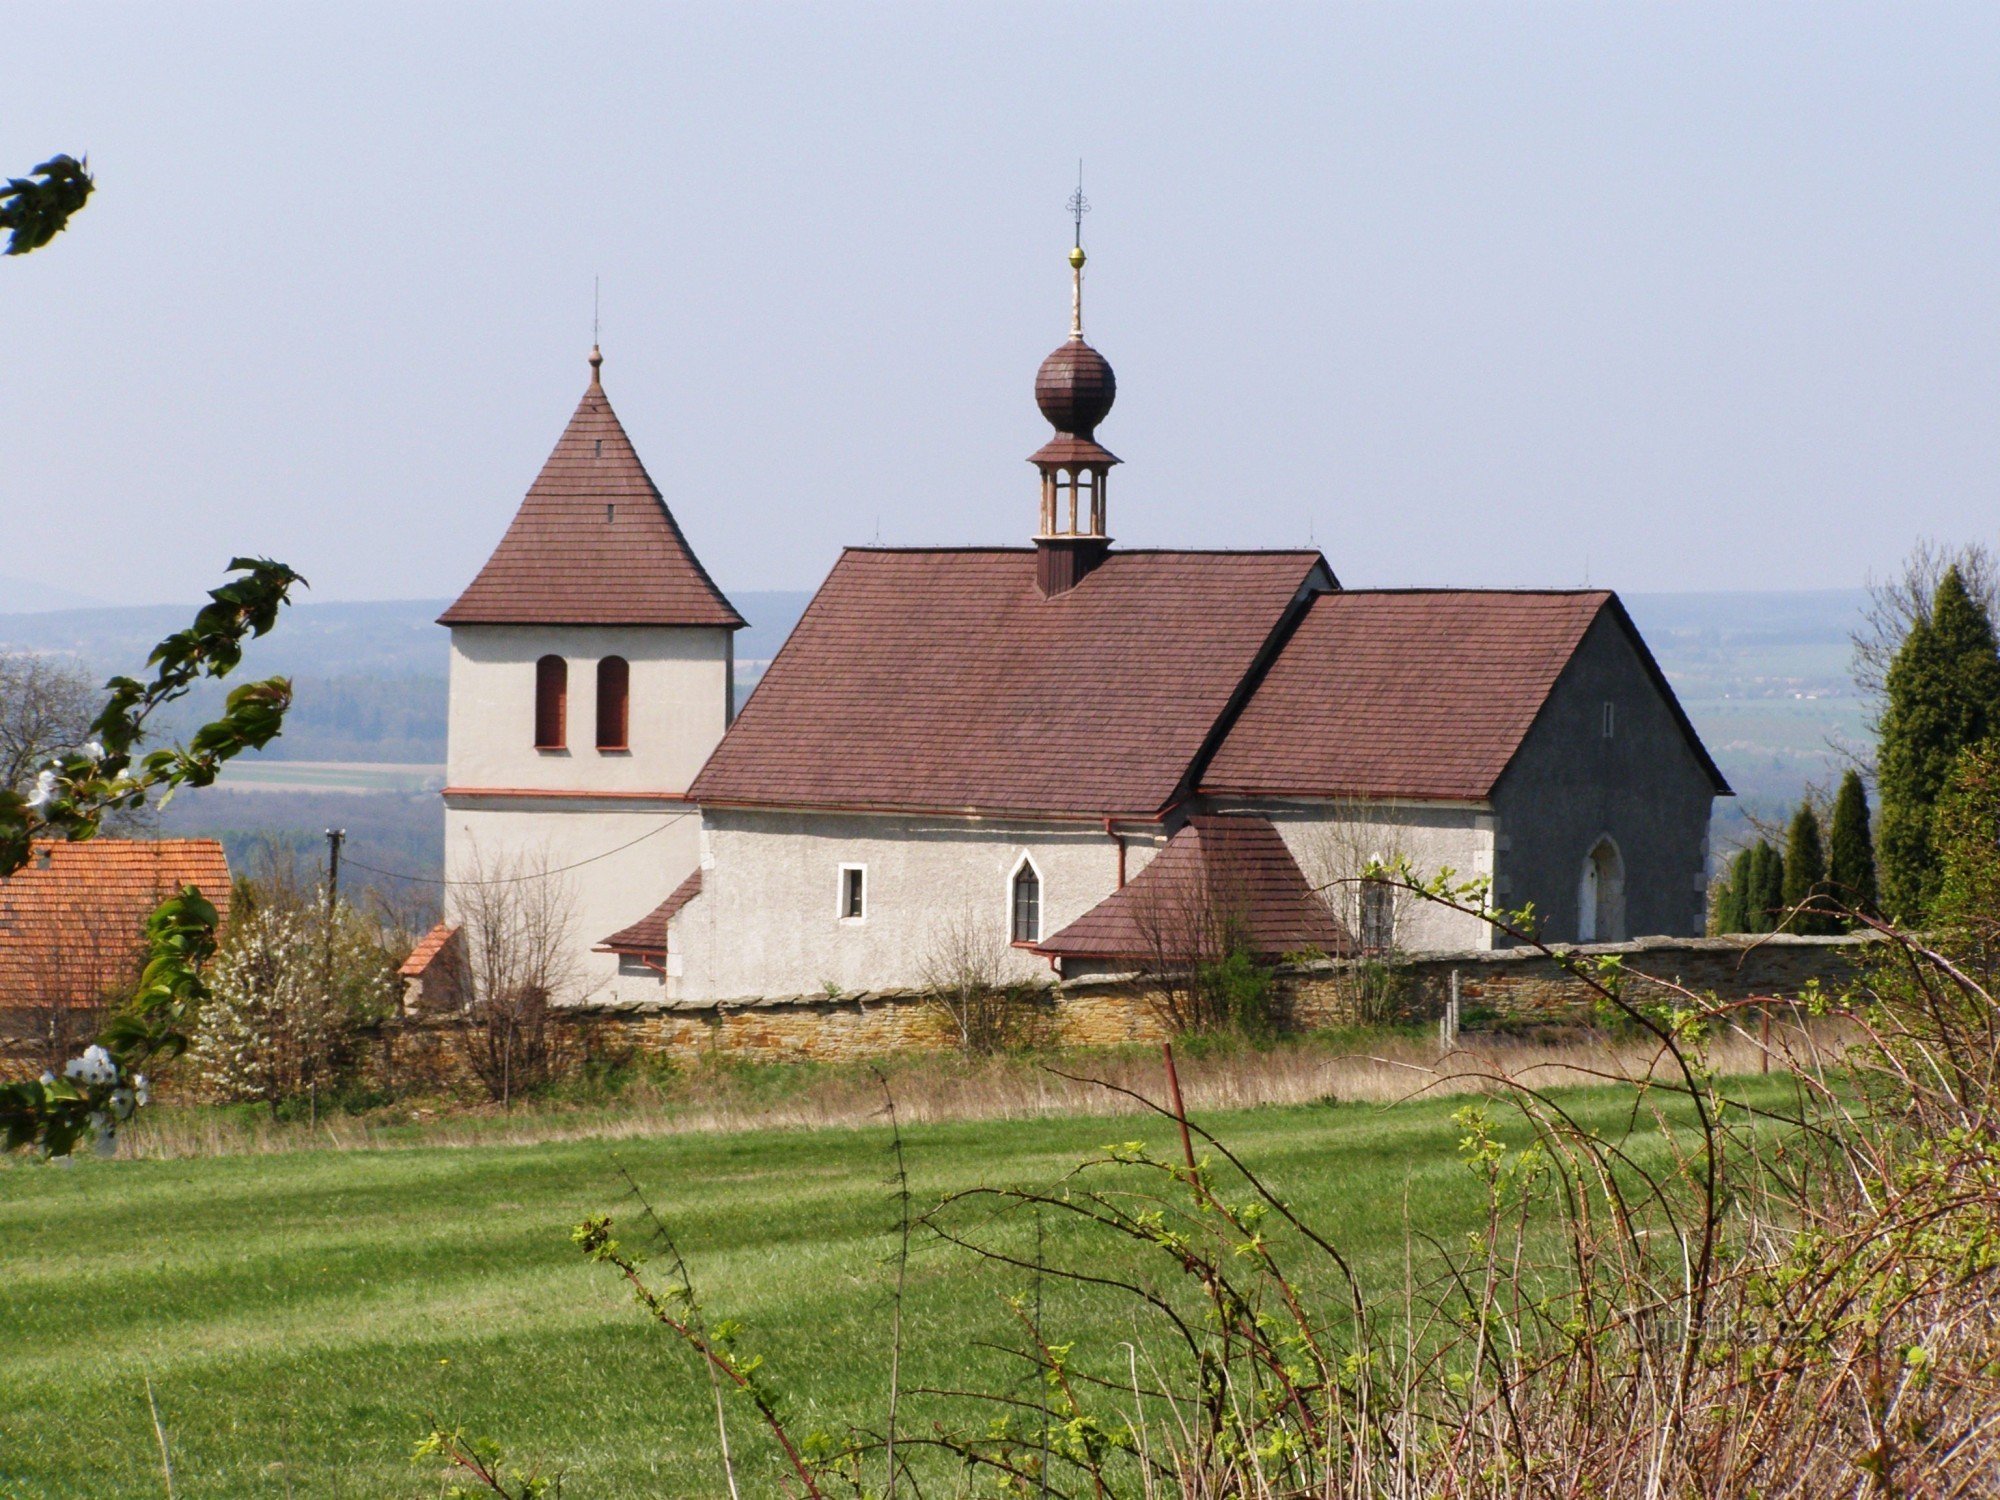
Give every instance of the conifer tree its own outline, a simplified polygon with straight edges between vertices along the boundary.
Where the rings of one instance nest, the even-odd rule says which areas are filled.
[[[1802,801],[1790,822],[1783,860],[1782,905],[1788,911],[1813,903],[1823,904],[1826,893],[1826,867],[1818,819],[1810,804]],[[1789,921],[1788,930],[1801,935],[1818,935],[1834,931],[1834,924],[1827,913],[1815,910],[1802,910]]]
[[[1890,916],[1905,922],[1925,920],[1936,895],[1939,876],[1932,831],[1934,808],[1959,753],[2000,729],[2000,657],[1991,620],[1969,594],[1956,566],[1940,582],[1928,620],[1916,621],[1888,670],[1879,755],[1880,814],[1879,849],[1881,896]]]
[[[1829,841],[1828,882],[1833,899],[1858,912],[1872,914],[1878,903],[1873,845],[1866,792],[1859,773],[1850,769],[1843,778],[1834,802]]]
[[[1747,918],[1745,906],[1748,884],[1749,851],[1745,848],[1736,854],[1720,884],[1716,900],[1715,929],[1719,936],[1745,931]]]
[[[1751,852],[1746,909],[1746,932],[1768,932],[1773,930],[1782,907],[1784,882],[1783,858],[1768,841],[1760,839]]]

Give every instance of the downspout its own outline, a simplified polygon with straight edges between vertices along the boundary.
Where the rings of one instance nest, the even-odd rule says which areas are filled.
[[[1114,840],[1117,848],[1117,889],[1123,889],[1127,882],[1127,844],[1125,838],[1114,830],[1112,817],[1106,816],[1103,820],[1103,825],[1106,835]]]

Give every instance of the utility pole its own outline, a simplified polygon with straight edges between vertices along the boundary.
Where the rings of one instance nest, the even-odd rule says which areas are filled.
[[[324,920],[322,1005],[330,1007],[333,993],[332,974],[334,930],[337,912],[340,853],[345,836],[344,829],[326,829],[329,852],[329,875]],[[316,1062],[309,1090],[310,1128],[316,1130],[317,1067]]]

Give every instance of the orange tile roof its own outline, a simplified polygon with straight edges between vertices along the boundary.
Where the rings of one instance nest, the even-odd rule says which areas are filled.
[[[476,578],[439,619],[442,624],[499,624],[696,625],[738,629],[745,623],[699,563],[594,376],[592,382],[500,542]]]
[[[441,921],[424,935],[400,967],[398,973],[401,978],[421,978],[442,952],[449,941],[459,930],[459,925]]]
[[[228,918],[231,891],[230,872],[221,843],[212,839],[131,840],[102,838],[83,842],[37,841],[28,865],[0,881],[0,1004],[24,1008],[56,1004],[90,1004],[136,978],[146,919],[162,900],[193,884]]]

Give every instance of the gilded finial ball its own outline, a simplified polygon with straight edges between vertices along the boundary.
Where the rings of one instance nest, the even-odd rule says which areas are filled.
[[[1069,262],[1074,269],[1081,269],[1086,261],[1086,256],[1080,245],[1073,247],[1068,257]]]

